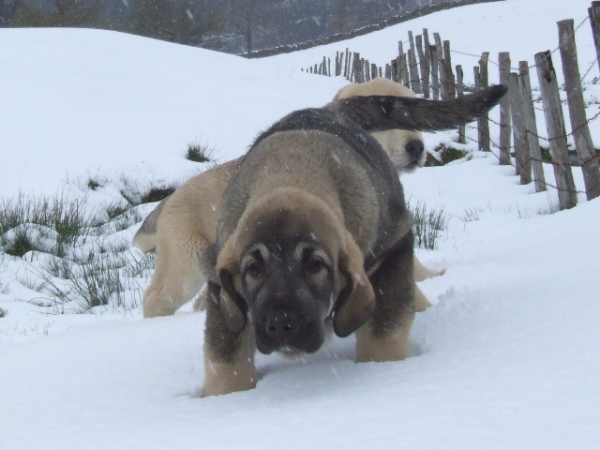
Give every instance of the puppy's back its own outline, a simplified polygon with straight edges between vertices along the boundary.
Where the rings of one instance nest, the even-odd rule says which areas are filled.
[[[249,151],[237,174],[233,177],[225,193],[219,219],[218,239],[222,244],[232,234],[248,203],[279,186],[295,186],[338,204],[343,212],[346,225],[363,251],[373,248],[376,243],[395,239],[397,224],[407,222],[408,215],[399,179],[388,157],[377,141],[359,126],[335,113],[324,109],[306,109],[290,114],[260,135]]]
[[[359,96],[386,96],[409,97],[415,97],[415,93],[410,89],[403,85],[385,78],[380,77],[364,83],[352,83],[345,86],[338,91],[334,97],[334,101],[347,98]]]

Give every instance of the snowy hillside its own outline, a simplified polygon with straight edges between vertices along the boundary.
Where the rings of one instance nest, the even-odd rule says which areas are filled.
[[[173,317],[142,320],[140,300],[151,274],[152,261],[129,244],[141,220],[156,204],[130,206],[153,187],[171,186],[209,167],[184,159],[188,143],[202,143],[213,149],[212,157],[220,163],[243,153],[256,134],[293,109],[326,104],[346,80],[306,74],[301,69],[348,47],[381,64],[396,56],[397,41],[426,27],[452,42],[454,64],[475,65],[481,52],[511,51],[513,63],[557,46],[556,20],[572,18],[580,25],[587,15],[588,1],[509,0],[442,12],[345,42],[256,61],[112,32],[68,29],[0,30],[0,154],[2,158],[0,224],[17,205],[40,205],[41,195],[83,219],[85,233],[56,247],[56,231],[47,226],[30,225],[38,246],[17,257],[0,251],[0,449],[232,449],[299,448],[530,449],[596,449],[600,447],[600,312],[598,272],[600,201],[586,202],[582,193],[577,208],[557,213],[557,192],[536,193],[532,185],[520,186],[513,167],[500,167],[493,156],[475,152],[465,159],[443,167],[425,168],[401,178],[410,201],[441,211],[448,222],[435,250],[417,250],[419,258],[431,268],[447,268],[447,274],[419,284],[434,306],[416,318],[411,337],[413,357],[401,362],[354,364],[353,338],[336,339],[321,353],[292,364],[275,355],[257,357],[260,380],[255,390],[220,397],[198,398],[203,379],[203,313],[193,313],[188,303]],[[109,305],[92,306],[79,296],[76,281],[84,279],[86,262],[119,278],[120,288],[109,293]],[[589,116],[598,112],[595,55],[589,24],[584,22],[576,34],[582,71],[592,68],[584,81]],[[428,148],[453,141],[455,132],[426,135]],[[16,242],[22,226],[3,234],[3,244]],[[600,145],[599,120],[591,123],[596,146]],[[584,190],[581,172],[574,168],[578,190]],[[66,278],[65,260],[74,267]]]

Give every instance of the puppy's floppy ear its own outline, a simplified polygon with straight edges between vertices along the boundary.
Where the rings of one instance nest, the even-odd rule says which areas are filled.
[[[218,277],[222,288],[219,301],[220,309],[224,316],[229,329],[234,335],[238,335],[245,328],[247,317],[247,305],[241,293],[241,289],[239,267],[233,249],[234,236],[231,236],[219,254],[216,268]]]
[[[346,241],[345,250],[341,249],[338,261],[340,273],[345,281],[345,285],[340,292],[334,306],[333,328],[337,336],[346,337],[366,322],[371,316],[375,307],[375,295],[371,284],[364,270],[363,255],[351,235],[346,230]]]

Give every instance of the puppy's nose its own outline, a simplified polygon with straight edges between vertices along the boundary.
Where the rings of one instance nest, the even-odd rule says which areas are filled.
[[[410,141],[405,145],[405,148],[408,154],[412,156],[416,159],[420,158],[424,151],[424,144],[421,140],[415,139],[414,139]]]
[[[273,339],[284,344],[296,335],[299,329],[299,321],[296,315],[290,310],[286,308],[272,309],[267,318],[266,329],[267,334]]]

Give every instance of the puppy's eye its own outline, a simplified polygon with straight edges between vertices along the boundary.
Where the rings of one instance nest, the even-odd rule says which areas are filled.
[[[251,263],[246,267],[246,269],[245,274],[253,278],[257,279],[261,277],[263,273],[263,268],[262,264],[256,261]]]
[[[306,260],[304,268],[307,274],[312,275],[316,275],[322,271],[327,269],[327,266],[321,258],[316,257],[312,256]]]

